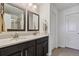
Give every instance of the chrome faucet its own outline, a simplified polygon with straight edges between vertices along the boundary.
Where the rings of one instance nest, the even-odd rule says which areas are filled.
[[[13,37],[14,38],[18,38],[19,37],[18,33],[15,33]]]

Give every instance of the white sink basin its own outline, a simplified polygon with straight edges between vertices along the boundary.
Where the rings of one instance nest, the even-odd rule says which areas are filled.
[[[34,35],[30,35],[26,36],[19,36],[18,39],[28,39],[34,37]]]
[[[19,38],[9,38],[5,39],[1,39],[0,42],[0,48],[3,47],[4,47],[16,44],[27,41],[27,39]]]

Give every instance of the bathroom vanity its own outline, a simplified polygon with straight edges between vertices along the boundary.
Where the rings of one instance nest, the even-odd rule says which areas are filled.
[[[4,45],[4,43],[0,43],[0,56],[43,56],[47,55],[48,51],[48,35],[42,35],[44,36],[40,35],[35,36],[33,37],[34,36],[30,37],[32,36],[27,37],[27,39],[19,39],[19,38],[16,40],[11,40],[10,38],[10,41],[8,41],[6,40]],[[3,40],[5,40],[4,38]],[[2,42],[2,41],[1,40],[1,42]],[[12,41],[13,41],[13,42],[12,43]]]

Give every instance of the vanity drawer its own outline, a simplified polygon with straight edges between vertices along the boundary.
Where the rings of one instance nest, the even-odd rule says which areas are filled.
[[[1,55],[4,56],[10,55],[17,52],[18,50],[18,45],[12,45],[14,46],[10,46],[3,48],[1,48],[0,51]]]

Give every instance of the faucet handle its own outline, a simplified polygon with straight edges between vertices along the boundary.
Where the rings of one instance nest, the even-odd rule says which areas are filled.
[[[19,33],[15,33],[13,37],[14,38],[18,38],[19,35],[17,34]]]

